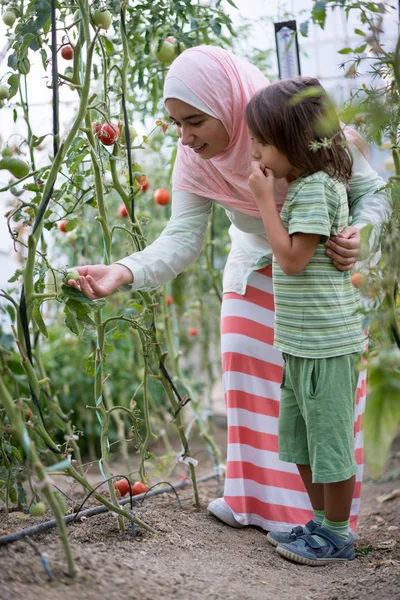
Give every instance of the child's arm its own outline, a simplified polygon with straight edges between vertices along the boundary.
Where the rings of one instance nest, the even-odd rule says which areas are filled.
[[[320,234],[296,233],[290,236],[281,219],[275,203],[274,192],[274,186],[275,180],[272,172],[259,162],[252,162],[252,173],[249,179],[249,186],[259,208],[270,245],[280,267],[286,275],[295,275],[299,273],[305,268],[315,252],[320,241]]]

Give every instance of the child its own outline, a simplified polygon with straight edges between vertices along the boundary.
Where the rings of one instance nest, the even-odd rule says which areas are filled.
[[[355,559],[353,537],[349,529],[349,518],[357,468],[354,456],[353,423],[358,364],[364,343],[357,291],[351,284],[349,271],[338,271],[325,253],[325,241],[348,225],[349,214],[346,185],[351,176],[352,159],[337,117],[330,105],[325,91],[316,79],[302,77],[275,83],[259,91],[246,106],[246,118],[253,141],[253,162],[249,185],[260,211],[273,255],[273,279],[276,309],[274,346],[283,352],[285,364],[281,389],[281,401],[279,419],[279,456],[281,460],[296,463],[314,510],[314,519],[304,527],[297,527],[290,533],[269,533],[268,538],[281,555],[294,562],[313,566]],[[280,215],[275,203],[274,192],[275,179],[286,178],[289,183],[289,191]]]

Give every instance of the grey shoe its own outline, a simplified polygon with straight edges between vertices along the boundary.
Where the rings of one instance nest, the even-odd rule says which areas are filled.
[[[295,542],[301,536],[306,534],[310,534],[319,526],[314,520],[310,520],[305,526],[298,526],[294,528],[289,532],[269,532],[267,536],[267,540],[272,546],[276,547],[281,544],[289,544]],[[360,539],[356,533],[350,531],[350,535],[354,543]]]
[[[296,541],[298,537],[299,537],[305,534],[310,534],[318,525],[314,520],[310,520],[305,526],[298,526],[294,528],[289,532],[269,532],[267,536],[267,541],[276,548],[280,544],[288,544]]]
[[[236,528],[243,528],[244,526],[236,520],[233,514],[232,510],[223,498],[217,498],[210,503],[207,508],[208,512],[214,516],[221,521],[230,526]]]
[[[351,534],[345,540],[330,531],[318,526],[313,533],[325,542],[323,546],[311,535],[307,534],[298,537],[296,541],[289,544],[282,544],[277,547],[277,551],[280,555],[289,560],[296,563],[311,566],[327,565],[333,563],[351,561],[355,559],[354,542]]]

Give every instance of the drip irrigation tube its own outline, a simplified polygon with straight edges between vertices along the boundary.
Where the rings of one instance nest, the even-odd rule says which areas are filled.
[[[4,546],[8,544],[22,539],[27,536],[31,536],[51,529],[57,526],[57,520],[53,519],[37,525],[26,528],[14,533],[0,536],[0,546]],[[99,514],[105,512],[109,512],[109,510],[106,506],[102,505],[87,509],[79,513],[79,519],[83,516],[87,517]],[[160,495],[167,492],[171,492],[169,485],[146,493],[146,497],[155,496]],[[174,489],[181,489],[191,484],[190,480],[185,480],[173,485]],[[207,481],[217,477],[217,473],[213,473],[202,477],[197,480],[199,483]],[[64,517],[65,524],[67,524],[74,519],[76,513],[73,513]],[[133,501],[136,503],[142,499],[145,495],[144,493],[133,497]],[[119,505],[124,505],[131,501],[129,497],[120,501]]]

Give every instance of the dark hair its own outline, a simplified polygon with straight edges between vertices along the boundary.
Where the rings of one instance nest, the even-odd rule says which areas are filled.
[[[330,176],[346,182],[351,178],[353,160],[335,110],[326,92],[317,79],[309,77],[299,77],[292,79],[278,81],[262,89],[251,99],[246,108],[246,118],[249,129],[260,142],[273,145],[286,156],[291,165],[301,170],[302,174],[307,175],[322,170]]]

